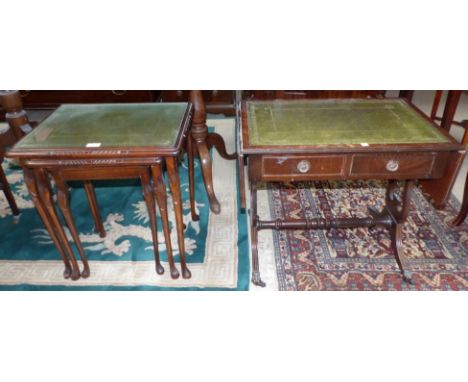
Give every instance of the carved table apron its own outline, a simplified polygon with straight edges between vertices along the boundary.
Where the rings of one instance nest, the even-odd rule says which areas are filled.
[[[250,214],[252,258],[252,281],[255,285],[266,286],[260,277],[257,242],[259,229],[320,229],[383,226],[389,229],[396,261],[405,280],[411,282],[411,274],[405,266],[405,259],[403,255],[402,228],[408,214],[411,190],[415,185],[415,180],[441,178],[453,153],[464,153],[464,147],[457,142],[404,100],[355,100],[244,102],[242,106],[241,125],[241,154],[248,157],[248,177],[250,182],[251,198]],[[288,182],[290,181],[337,180],[363,179],[389,179],[384,209],[380,212],[369,206],[369,216],[364,218],[346,218],[262,221],[257,214],[257,190],[259,182]],[[402,191],[397,181],[404,181],[404,187]]]

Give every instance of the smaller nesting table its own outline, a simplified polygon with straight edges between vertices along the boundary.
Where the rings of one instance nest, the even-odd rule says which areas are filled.
[[[90,181],[96,180],[140,178],[144,199],[148,209],[155,254],[156,272],[161,275],[164,271],[159,258],[156,221],[155,198],[161,214],[171,278],[179,278],[179,273],[174,263],[170,236],[166,189],[163,173],[165,165],[168,173],[169,184],[173,199],[182,274],[183,278],[190,278],[191,274],[186,264],[184,240],[181,195],[178,171],[178,159],[186,142],[188,147],[192,217],[197,218],[194,211],[193,182],[193,162],[191,140],[187,138],[193,113],[192,103],[179,103],[163,104],[146,103],[134,104],[64,105],[60,107],[35,129],[14,146],[6,156],[19,159],[24,172],[25,182],[37,210],[65,265],[64,277],[74,280],[91,275],[89,265],[78,235],[69,206],[67,181],[72,180],[84,181],[92,209],[98,208]],[[57,202],[73,238],[83,263],[81,272],[54,206],[50,177],[55,180],[57,192]]]
[[[260,275],[257,244],[258,231],[264,229],[320,229],[383,226],[390,230],[393,253],[405,281],[411,281],[411,274],[405,265],[405,258],[403,254],[402,228],[409,212],[410,192],[417,179],[441,179],[451,158],[465,155],[465,148],[406,101],[398,99],[362,100],[340,100],[278,101],[255,101],[243,102],[241,113],[241,155],[248,157],[248,175],[251,191],[250,215],[252,259],[252,283],[265,287]],[[257,214],[257,182],[284,182],[338,179],[389,179],[386,195],[386,205],[381,212],[369,206],[369,216],[364,218],[317,218],[306,220],[262,221]],[[406,182],[402,192],[398,180]]]

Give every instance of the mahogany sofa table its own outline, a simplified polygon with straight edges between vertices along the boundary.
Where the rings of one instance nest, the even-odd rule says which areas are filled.
[[[64,277],[74,280],[89,276],[90,270],[69,206],[67,180],[76,180],[90,182],[94,180],[140,178],[143,194],[148,210],[153,240],[157,273],[161,275],[164,271],[159,258],[156,222],[155,197],[161,214],[171,277],[176,278],[180,276],[173,259],[168,216],[166,188],[163,173],[165,164],[168,172],[169,184],[173,199],[176,220],[182,277],[191,278],[185,259],[182,207],[178,168],[178,160],[187,137],[193,115],[192,103],[176,103],[166,104],[147,103],[137,104],[62,105],[34,130],[15,145],[6,156],[19,159],[24,172],[25,182],[38,212],[65,265]],[[84,266],[81,272],[54,206],[50,176],[54,179],[57,191],[57,203],[74,240]],[[92,186],[86,191],[91,202],[94,198]],[[189,151],[189,163],[193,160]],[[90,205],[97,209],[95,201]],[[191,192],[191,206],[194,201]]]
[[[456,153],[465,153],[465,148],[410,104],[401,99],[349,100],[278,101],[246,101],[242,105],[240,154],[248,157],[248,175],[251,193],[250,219],[252,256],[252,281],[255,285],[266,286],[260,276],[257,243],[258,231],[264,229],[320,229],[382,226],[389,229],[395,258],[405,281],[411,282],[411,273],[407,268],[403,252],[402,227],[408,215],[411,191],[417,179],[437,179],[443,176],[451,154]],[[281,182],[349,179],[385,179],[389,181],[386,193],[385,206],[381,212],[370,206],[368,216],[364,218],[316,218],[305,220],[288,220],[262,221],[257,214],[257,182]],[[404,181],[404,187],[401,191],[398,181]]]

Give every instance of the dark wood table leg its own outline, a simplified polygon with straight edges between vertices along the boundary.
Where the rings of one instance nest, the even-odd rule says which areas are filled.
[[[167,202],[166,185],[165,185],[161,161],[151,167],[153,179],[154,187],[154,193],[160,212],[163,228],[164,235],[165,239],[166,249],[170,270],[171,278],[175,279],[179,278],[179,272],[176,267],[174,261],[170,233],[169,221],[167,207]]]
[[[434,99],[431,111],[430,117],[433,121],[436,119],[438,110],[443,92],[444,91],[438,90],[436,90]]]
[[[441,128],[445,129],[445,130],[449,131],[453,122],[456,111],[461,95],[461,90],[448,90],[447,98],[441,122]]]
[[[88,201],[89,203],[95,226],[95,231],[99,234],[101,238],[104,238],[106,235],[99,209],[95,192],[93,185],[91,181],[84,181],[84,187]]]
[[[157,274],[161,275],[164,273],[164,269],[162,265],[161,265],[158,245],[158,241],[156,215],[155,201],[151,184],[151,180],[150,178],[149,171],[146,167],[140,174],[140,178],[142,186],[143,195],[147,206],[150,222],[151,230],[153,241],[155,261],[155,265]]]
[[[460,211],[457,217],[453,220],[452,224],[456,226],[463,224],[468,214],[468,172],[465,183],[463,199]]]
[[[168,173],[169,177],[169,183],[172,195],[173,200],[177,231],[179,251],[181,268],[182,273],[182,277],[187,279],[191,277],[191,273],[188,268],[186,264],[185,253],[184,232],[183,215],[181,198],[180,183],[179,179],[177,163],[177,159],[173,157],[166,157],[165,159]]]
[[[224,140],[221,135],[211,132],[212,133],[208,133],[207,140],[208,147],[210,148],[214,147],[218,152],[221,157],[226,160],[236,160],[237,158],[237,153],[228,154],[227,151]]]
[[[216,214],[220,214],[221,210],[220,204],[215,194],[213,185],[212,168],[211,159],[209,154],[209,150],[204,140],[199,140],[195,140],[201,167],[203,177],[209,201],[211,211]]]
[[[83,265],[83,270],[81,273],[81,277],[86,278],[90,277],[90,269],[88,261],[77,230],[74,221],[70,208],[69,201],[69,193],[68,184],[66,183],[58,172],[54,172],[53,177],[56,185],[57,193],[57,203],[60,209],[74,241],[80,255]]]
[[[369,211],[376,225],[380,225],[390,230],[391,244],[393,252],[404,281],[412,284],[411,272],[407,270],[406,261],[402,239],[403,227],[408,215],[411,201],[411,191],[416,183],[412,180],[406,181],[402,194],[400,196],[400,188],[397,181],[389,181],[386,193],[386,205],[381,213],[376,212],[371,206]]]
[[[258,222],[259,218],[257,214],[257,181],[250,181],[251,201],[250,209],[251,231],[251,238],[252,260],[252,282],[253,284],[261,287],[265,287],[266,285],[261,279],[259,267],[258,250]]]
[[[19,216],[20,212],[15,201],[13,193],[12,193],[10,188],[5,174],[1,165],[2,161],[0,161],[0,183],[6,198],[14,216],[17,217]]]
[[[72,273],[72,269],[68,258],[56,234],[47,210],[40,199],[36,181],[33,170],[27,168],[23,168],[24,174],[24,180],[35,207],[55,246],[61,257],[63,262],[64,262],[65,268],[63,275],[66,279],[70,278]]]
[[[187,138],[187,147],[188,163],[189,185],[190,200],[191,212],[191,216],[193,221],[198,221],[199,217],[196,212],[195,189],[194,169],[194,165],[193,140],[190,133]]]
[[[80,277],[80,272],[78,264],[70,244],[67,238],[55,209],[52,197],[50,182],[46,170],[42,169],[34,169],[35,178],[38,186],[39,196],[49,215],[52,226],[55,231],[58,238],[62,245],[62,247],[70,260],[72,268],[71,279],[77,281]]]
[[[190,93],[190,100],[194,106],[194,115],[190,134],[194,140],[198,156],[200,160],[201,168],[206,189],[208,196],[211,211],[216,214],[220,214],[221,208],[219,202],[216,197],[213,185],[212,168],[212,163],[209,151],[210,147],[215,147],[220,155],[225,159],[232,160],[237,159],[237,154],[228,154],[226,150],[224,140],[219,134],[213,133],[209,133],[206,123],[206,110],[201,91],[193,90]]]
[[[5,112],[5,117],[9,125],[9,129],[1,133],[0,134],[0,185],[3,191],[14,216],[13,218],[15,223],[18,221],[18,217],[20,213],[2,167],[6,147],[14,145],[17,141],[23,137],[24,133],[20,128],[22,126],[30,127],[28,119],[22,105],[21,97],[18,91],[0,91],[0,104]]]
[[[389,184],[386,195],[386,207],[392,218],[393,222],[391,230],[392,246],[398,265],[405,281],[412,283],[411,274],[406,268],[406,257],[404,256],[403,249],[402,234],[403,226],[408,216],[411,200],[411,194],[413,187],[414,189],[415,182],[409,179],[405,184],[402,196],[400,199],[396,193],[398,186],[396,182],[389,182]]]

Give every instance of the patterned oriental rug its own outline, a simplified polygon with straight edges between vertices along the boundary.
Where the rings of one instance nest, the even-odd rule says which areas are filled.
[[[213,170],[216,192],[222,207],[221,215],[215,215],[210,212],[201,173],[196,159],[196,199],[200,222],[191,221],[188,188],[188,176],[186,162],[180,169],[184,219],[186,225],[185,238],[188,266],[192,273],[192,279],[171,280],[169,273],[161,224],[158,215],[158,232],[160,253],[166,272],[161,277],[155,273],[154,255],[147,211],[143,198],[139,181],[119,182],[101,182],[95,184],[97,198],[107,235],[104,239],[93,231],[93,222],[83,188],[79,182],[72,184],[71,207],[80,236],[90,263],[91,277],[73,282],[62,278],[63,265],[33,205],[23,181],[22,171],[4,163],[7,177],[21,212],[19,222],[15,225],[3,192],[0,192],[0,290],[169,290],[173,289],[198,290],[247,290],[249,283],[248,235],[245,216],[239,213],[238,202],[237,167],[235,161],[226,161],[213,152]],[[234,151],[235,133],[233,119],[209,120],[209,125],[224,137],[229,151]],[[175,252],[176,265],[180,271],[176,231],[172,229],[172,242]],[[172,206],[172,200],[168,200],[171,227],[176,226]],[[71,237],[67,231],[71,243]]]
[[[344,229],[299,231],[273,231],[274,249],[279,290],[468,290],[468,221],[459,227],[452,227],[448,224],[457,214],[460,205],[453,196],[445,211],[436,211],[418,189],[414,189],[409,217],[404,227],[404,240],[405,252],[413,278],[414,286],[403,282],[394,256],[390,249],[390,237],[387,229],[381,228]],[[377,181],[357,181],[315,182],[283,186],[269,185],[268,194],[271,217],[292,219],[335,216],[340,217],[363,217],[367,215],[367,205],[383,207],[386,183]]]

